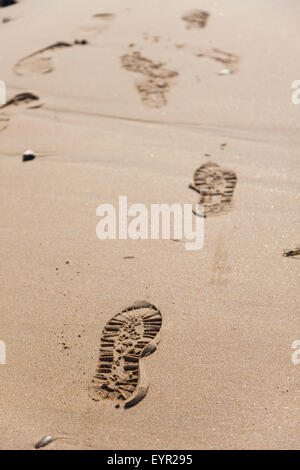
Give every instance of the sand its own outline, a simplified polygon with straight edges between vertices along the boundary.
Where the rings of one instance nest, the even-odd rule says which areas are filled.
[[[299,365],[292,364],[292,343],[299,338],[299,258],[282,256],[283,252],[299,246],[299,107],[291,103],[291,82],[299,78],[299,3],[295,0],[202,0],[200,8],[209,13],[204,27],[181,19],[200,5],[194,0],[178,1],[98,0],[21,0],[18,4],[0,9],[0,79],[6,83],[8,99],[23,91],[35,94],[40,99],[0,109],[1,249],[0,289],[1,293],[0,338],[6,345],[6,365],[0,365],[0,398],[1,408],[0,449],[31,449],[45,434],[60,437],[46,449],[294,449],[299,447]],[[205,219],[205,244],[200,251],[185,251],[183,243],[166,240],[99,240],[96,236],[96,209],[100,203],[118,204],[119,195],[127,195],[129,203],[197,203],[197,194],[188,188],[196,168],[210,161],[235,172],[237,179],[232,209]],[[116,408],[111,400],[92,401],[87,391],[98,361],[100,334],[109,319],[139,298],[156,305],[162,315],[161,340],[155,353],[142,361],[151,385],[144,400],[132,409]],[[22,163],[24,150],[33,148],[38,158]],[[59,42],[69,44],[34,54]],[[149,83],[154,70],[161,76]],[[226,76],[218,73],[225,69],[231,70]],[[150,60],[141,66],[139,57]],[[88,44],[73,44],[84,39]],[[2,23],[4,16],[12,20]]]

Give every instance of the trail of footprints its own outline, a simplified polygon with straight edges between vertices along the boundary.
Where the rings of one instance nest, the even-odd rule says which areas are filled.
[[[148,387],[140,362],[142,358],[154,352],[158,343],[162,320],[161,312],[153,305],[145,301],[138,302],[116,314],[105,326],[101,336],[99,359],[95,374],[89,386],[89,396],[94,400],[112,400],[117,402],[117,408],[122,402],[127,409],[137,404],[145,397]],[[151,108],[159,108],[167,104],[167,94],[178,72],[166,68],[165,64],[143,57],[139,51],[121,56],[121,64],[124,69],[138,74],[142,77],[137,79],[135,84],[141,98],[145,105]],[[204,217],[218,214],[230,208],[237,179],[235,173],[231,170],[227,170],[214,163],[208,163],[201,165],[194,173],[194,184],[188,186],[200,195],[199,204],[204,204]],[[58,42],[35,52],[21,59],[14,67],[14,71],[18,76],[28,72],[44,74],[54,71],[53,52],[79,45],[87,44],[86,40],[76,40],[72,43],[64,42]],[[194,10],[183,15],[182,19],[187,23],[187,28],[205,28],[210,14],[203,10]],[[103,31],[114,17],[111,13],[94,14],[93,23],[81,29],[86,32],[95,33]],[[31,93],[20,93],[7,102],[2,108],[14,106],[21,104],[33,107],[39,107],[39,98]],[[198,53],[199,56],[209,57],[226,65],[235,67],[238,61],[238,57],[215,48],[211,53]],[[3,116],[0,120],[0,130],[9,120]],[[100,20],[100,25],[95,23]]]
[[[143,399],[146,394],[148,386],[143,383],[145,380],[139,363],[142,358],[150,354],[156,350],[156,345],[159,340],[159,333],[161,328],[162,320],[161,312],[153,305],[145,301],[139,301],[117,314],[105,325],[100,342],[100,351],[99,360],[96,372],[89,388],[89,394],[91,398],[95,400],[106,399],[116,400],[120,402],[125,402],[125,409],[133,406]]]
[[[215,215],[228,210],[231,208],[232,204],[233,195],[237,180],[235,172],[231,170],[224,169],[217,164],[212,162],[210,162],[200,166],[194,173],[194,184],[190,184],[189,188],[194,190],[200,195],[199,204],[204,205],[204,217]]]
[[[146,396],[148,384],[145,385],[140,360],[155,351],[158,342],[162,321],[161,312],[153,305],[145,301],[139,301],[115,315],[106,325],[101,335],[99,360],[96,372],[89,387],[89,396],[96,401],[109,399],[125,403],[125,409],[134,406]],[[221,167],[215,163],[210,162],[200,166],[194,173],[194,184],[188,186],[200,195],[199,204],[204,204],[204,217],[218,214],[227,210],[231,207],[233,195],[237,179],[235,172]]]
[[[74,46],[83,45],[87,45],[88,41],[84,39],[80,40],[77,39],[72,42],[59,41],[51,45],[34,52],[18,61],[13,68],[14,73],[21,76],[29,73],[46,74],[53,72],[55,68],[54,59],[56,52],[66,49],[70,49]],[[16,95],[2,106],[0,106],[1,111],[6,108],[11,109],[21,104],[23,107],[32,109],[41,107],[43,104],[39,102],[39,97],[38,97],[32,93],[26,92]],[[94,15],[92,19],[95,22],[89,27],[81,28],[87,32],[96,34],[105,30],[108,26],[109,22],[113,20],[115,14],[109,13],[100,13]],[[10,115],[8,115],[5,113],[0,115],[0,132],[5,130],[8,126],[10,119]],[[0,7],[11,4],[11,3],[0,2]],[[31,101],[36,101],[36,103],[32,105]]]

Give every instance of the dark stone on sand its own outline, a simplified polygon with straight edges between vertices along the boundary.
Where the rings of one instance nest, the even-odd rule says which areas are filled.
[[[74,42],[75,45],[87,45],[88,43],[89,42],[85,39],[80,40],[76,39]]]
[[[30,161],[36,158],[36,156],[33,151],[29,150],[28,150],[23,153],[23,162]]]

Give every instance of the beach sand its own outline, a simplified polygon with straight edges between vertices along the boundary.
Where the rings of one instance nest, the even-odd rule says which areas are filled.
[[[299,365],[292,364],[292,342],[300,339],[299,304],[299,257],[282,257],[284,251],[300,245],[299,184],[300,107],[291,103],[291,83],[299,77],[299,2],[292,0],[209,0],[197,1],[79,0],[21,0],[18,4],[0,9],[0,79],[6,83],[8,100],[20,93],[33,93],[38,99],[0,108],[1,254],[0,290],[1,294],[0,338],[6,345],[6,365],[0,365],[0,400],[1,408],[0,449],[30,449],[45,435],[60,437],[46,449],[292,449],[299,447]],[[186,251],[184,243],[167,240],[99,240],[96,236],[96,208],[103,203],[118,205],[119,194],[128,196],[128,203],[197,203],[197,194],[189,189],[195,170],[209,161],[231,170],[238,176],[230,210],[205,219],[205,244],[200,251]],[[113,315],[142,298],[159,308],[163,319],[157,351],[142,362],[151,386],[144,400],[132,409],[116,408],[111,400],[93,401],[87,392],[98,362],[100,333]],[[204,26],[181,18],[199,7],[209,13]],[[33,161],[21,162],[24,150],[32,148],[38,157]]]

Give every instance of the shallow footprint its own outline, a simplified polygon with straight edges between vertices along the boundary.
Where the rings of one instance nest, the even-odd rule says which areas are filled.
[[[237,71],[240,60],[240,59],[236,54],[230,53],[220,49],[216,48],[212,48],[212,50],[207,52],[201,52],[197,53],[197,57],[205,57],[213,60],[224,65],[231,73],[235,73]]]
[[[143,77],[137,80],[135,84],[141,98],[145,105],[151,108],[159,108],[167,104],[167,99],[166,95],[169,90],[172,83],[172,79],[178,75],[178,72],[165,68],[163,63],[159,62],[155,63],[150,59],[143,57],[137,50],[131,54],[126,54],[121,57],[121,63],[124,69],[141,74]]]
[[[44,74],[52,72],[54,70],[53,57],[53,52],[64,49],[69,48],[75,45],[86,45],[88,41],[84,40],[76,40],[72,43],[64,42],[58,42],[35,52],[23,58],[19,61],[15,65],[13,69],[16,75],[23,75],[28,72],[33,73]]]
[[[231,170],[227,170],[222,168],[217,164],[210,162],[200,166],[194,173],[194,184],[190,184],[189,188],[197,192],[200,196],[199,204],[204,205],[204,217],[218,214],[231,208],[232,200],[237,178],[235,172]]]
[[[99,34],[105,31],[109,26],[111,22],[115,17],[116,16],[112,13],[97,13],[92,16],[91,20],[90,20],[84,25],[80,28],[80,31],[90,34]]]
[[[150,354],[156,350],[156,345],[159,340],[159,332],[161,328],[162,318],[160,311],[153,305],[145,301],[139,301],[114,316],[105,326],[100,341],[100,352],[98,365],[94,376],[89,387],[89,395],[92,399],[97,401],[106,399],[114,400],[118,402],[116,406],[119,407],[120,403],[125,402],[125,409],[135,405],[145,397],[148,389],[148,384],[144,383],[144,379],[139,362],[141,358]]]
[[[206,24],[210,15],[208,11],[197,9],[197,10],[193,10],[186,13],[182,16],[182,20],[186,22],[187,24],[187,29],[194,28],[205,28]]]
[[[166,94],[169,90],[170,87],[168,81],[160,79],[149,78],[147,79],[136,80],[136,87],[140,95],[142,100],[148,107],[153,108],[159,108],[167,104]]]

